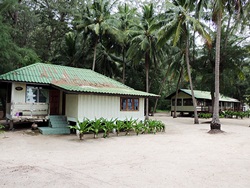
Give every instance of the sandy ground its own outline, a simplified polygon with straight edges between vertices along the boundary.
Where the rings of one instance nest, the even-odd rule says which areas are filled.
[[[250,119],[239,120],[231,119],[221,119],[222,125],[222,129],[227,133],[214,135],[208,134],[209,128],[208,120],[200,120],[201,124],[194,126],[192,118],[180,118],[174,119],[163,114],[158,114],[154,119],[162,120],[166,125],[166,133],[159,133],[155,135],[150,134],[137,136],[135,135],[93,139],[91,134],[83,141],[79,141],[75,135],[53,136],[47,136],[39,134],[33,134],[26,130],[19,130],[5,133],[6,138],[0,134],[0,188],[6,187],[10,188],[21,187],[31,188],[48,187],[99,187],[144,187],[185,188],[183,187],[198,188],[210,188],[214,187],[219,188],[250,188]]]

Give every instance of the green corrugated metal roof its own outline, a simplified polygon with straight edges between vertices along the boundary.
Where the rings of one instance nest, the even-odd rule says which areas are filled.
[[[149,93],[136,90],[128,88],[104,88],[106,87],[101,88],[89,86],[73,86],[62,84],[55,84],[55,85],[68,91],[77,92],[95,93],[105,94],[120,95],[138,96],[153,97],[157,97],[157,95]]]
[[[207,91],[194,90],[194,95],[196,99],[206,99],[211,100],[211,93]],[[222,95],[220,95],[220,99],[219,99],[220,101],[231,102],[240,102],[239,100],[232,98]],[[180,89],[180,91],[182,91],[187,94],[191,96],[192,96],[191,91],[192,90],[184,89]]]
[[[160,97],[157,95],[136,90],[135,90],[117,81],[88,69],[84,69],[57,65],[40,63],[36,63],[10,72],[9,72],[0,76],[0,81],[12,81],[32,83],[46,84],[50,84],[58,87],[68,91],[77,92],[97,93],[117,95],[128,95],[148,97]]]

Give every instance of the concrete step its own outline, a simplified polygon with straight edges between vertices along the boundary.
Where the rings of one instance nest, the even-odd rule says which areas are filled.
[[[70,134],[70,129],[67,127],[69,126],[67,120],[65,116],[55,115],[51,115],[53,116],[49,116],[49,126],[47,127],[39,127],[39,130],[42,134],[47,135],[53,134],[55,135]]]
[[[53,128],[64,128],[69,126],[67,122],[50,122],[49,126]]]
[[[49,127],[56,128],[64,128],[68,127],[68,123],[67,120],[65,116],[53,115],[54,116],[50,116],[49,123]]]
[[[70,129],[68,128],[58,128],[44,127],[40,127],[38,128],[40,132],[44,135],[57,135],[70,134]]]
[[[51,115],[50,114],[49,119],[54,120],[65,120],[66,121],[67,120],[65,116],[59,115]]]

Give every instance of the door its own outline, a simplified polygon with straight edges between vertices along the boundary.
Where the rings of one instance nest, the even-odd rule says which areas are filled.
[[[58,90],[50,90],[50,115],[59,115],[60,97],[60,91]]]

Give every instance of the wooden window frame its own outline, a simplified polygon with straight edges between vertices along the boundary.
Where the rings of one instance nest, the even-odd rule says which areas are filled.
[[[140,103],[139,105],[140,101],[139,98],[125,97],[121,97],[120,100],[120,111],[125,111],[123,112],[130,111],[139,111],[139,107]],[[132,109],[129,109],[128,101],[131,100],[132,100]],[[127,108],[123,109],[123,102],[124,98],[126,101],[126,107]],[[137,109],[135,109],[135,100],[138,100],[138,104]]]

